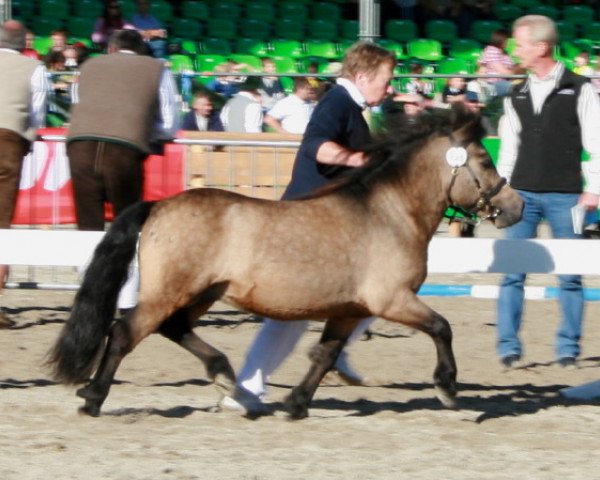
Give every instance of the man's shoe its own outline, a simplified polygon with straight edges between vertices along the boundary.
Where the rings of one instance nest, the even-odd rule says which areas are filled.
[[[340,379],[349,385],[356,386],[371,386],[373,382],[368,377],[364,376],[355,370],[350,364],[348,360],[348,354],[343,350],[339,355],[334,366],[333,371],[336,372]]]
[[[16,322],[15,322],[8,317],[5,313],[0,311],[0,329],[3,329],[10,328],[16,324]]]
[[[267,413],[267,408],[256,395],[240,387],[236,387],[233,396],[223,396],[218,404],[219,410],[227,410],[239,412],[250,417],[258,417]]]
[[[575,357],[565,356],[566,357],[561,357],[557,362],[560,367],[564,369],[573,370],[577,368],[577,361]]]
[[[518,354],[511,354],[501,358],[501,363],[505,370],[509,370],[518,368],[520,365],[521,356]]]

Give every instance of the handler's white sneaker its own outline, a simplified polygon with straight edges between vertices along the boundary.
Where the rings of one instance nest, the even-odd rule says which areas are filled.
[[[217,406],[222,410],[236,411],[251,417],[263,415],[269,413],[266,407],[257,396],[242,388],[236,386],[233,396],[223,396]]]

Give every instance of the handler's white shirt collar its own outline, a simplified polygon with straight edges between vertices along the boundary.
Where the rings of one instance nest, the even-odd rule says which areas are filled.
[[[366,101],[364,97],[358,89],[354,83],[347,79],[343,78],[338,78],[336,83],[346,89],[350,95],[353,100],[363,109],[367,107]]]

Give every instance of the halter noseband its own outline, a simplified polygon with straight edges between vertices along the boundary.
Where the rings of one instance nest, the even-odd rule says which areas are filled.
[[[469,216],[476,215],[478,211],[482,210],[487,207],[491,212],[487,215],[480,218],[480,221],[496,218],[502,211],[491,203],[491,199],[498,194],[503,187],[507,184],[506,178],[502,177],[496,185],[488,192],[483,191],[478,177],[468,163],[469,156],[467,150],[470,143],[463,147],[454,138],[450,133],[449,137],[453,146],[446,152],[446,159],[448,163],[452,168],[452,178],[448,187],[447,196],[450,204],[456,209]],[[451,190],[457,177],[461,167],[465,168],[469,174],[475,185],[479,194],[479,198],[474,206],[469,209],[464,209],[453,205],[451,198]]]

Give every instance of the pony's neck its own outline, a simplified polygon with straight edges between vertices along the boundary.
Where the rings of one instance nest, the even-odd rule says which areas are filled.
[[[442,139],[432,141],[411,159],[405,171],[392,182],[386,182],[384,187],[376,190],[371,198],[373,208],[380,206],[388,212],[392,212],[388,221],[406,225],[410,224],[418,237],[429,239],[434,235],[443,217],[443,213],[448,206],[447,189],[444,172],[440,170],[447,165],[440,162],[439,157],[441,151],[445,152],[445,147],[440,143]]]

